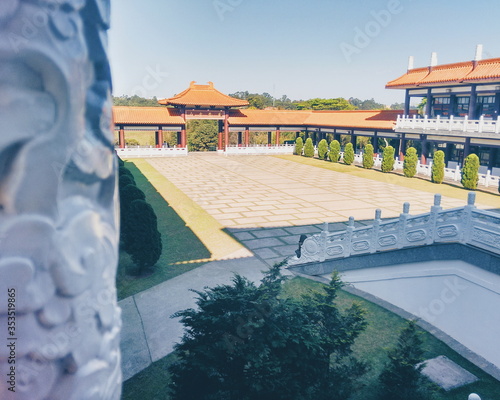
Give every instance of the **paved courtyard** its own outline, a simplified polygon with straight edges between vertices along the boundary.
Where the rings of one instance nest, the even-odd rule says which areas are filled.
[[[400,186],[386,182],[381,182],[302,164],[270,156],[224,156],[213,153],[190,153],[189,157],[148,159],[149,164],[153,167],[217,221],[229,232],[266,264],[270,265],[294,254],[300,235],[317,233],[321,230],[324,222],[328,222],[330,231],[345,229],[349,217],[354,216],[357,225],[372,222],[376,208],[381,208],[383,218],[399,217],[405,201],[411,203],[410,213],[416,214],[428,211],[433,203],[434,194]],[[468,192],[464,191],[464,200],[447,197],[442,198],[443,209],[464,206]],[[477,207],[487,207],[478,203]]]

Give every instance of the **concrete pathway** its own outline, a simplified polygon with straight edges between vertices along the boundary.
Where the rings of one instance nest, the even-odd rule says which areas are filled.
[[[255,282],[260,280],[263,271],[276,262],[294,254],[300,235],[320,232],[323,221],[329,222],[331,231],[344,229],[349,216],[354,216],[361,225],[372,219],[376,208],[382,208],[382,217],[397,217],[405,201],[411,202],[411,212],[416,214],[428,211],[433,201],[433,194],[314,167],[268,156],[220,156],[213,153],[191,154],[187,157],[140,160],[136,164],[169,203],[212,253],[214,261],[120,302],[123,312],[122,345],[123,373],[126,380],[169,353],[182,334],[182,326],[170,317],[174,312],[195,306],[195,295],[190,289],[200,290],[230,281],[234,273],[238,273]],[[467,201],[464,190],[464,200],[443,197],[442,206],[448,208],[462,206]],[[479,203],[478,207],[490,208]]]

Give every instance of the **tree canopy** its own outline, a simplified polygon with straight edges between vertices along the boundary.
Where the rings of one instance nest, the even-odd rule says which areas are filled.
[[[156,106],[160,107],[161,106],[158,102],[157,98],[155,96],[151,98],[144,98],[137,95],[130,96],[126,95],[123,95],[118,97],[113,97],[113,105],[118,106],[132,106],[147,107]]]
[[[265,400],[324,400],[347,399],[353,390],[353,384],[365,371],[364,365],[351,356],[351,346],[365,326],[364,311],[356,303],[342,312],[335,303],[338,291],[342,285],[338,275],[333,275],[331,282],[320,292],[313,292],[299,300],[284,296],[281,291],[284,278],[279,272],[280,265],[275,265],[266,273],[259,286],[238,275],[233,278],[232,284],[223,285],[197,292],[197,309],[188,309],[177,313],[172,317],[180,317],[186,329],[181,342],[175,346],[179,360],[170,369],[172,377],[172,399]]]
[[[353,110],[357,108],[349,103],[346,99],[342,98],[335,98],[327,99],[316,98],[308,100],[297,103],[297,109],[300,110]]]

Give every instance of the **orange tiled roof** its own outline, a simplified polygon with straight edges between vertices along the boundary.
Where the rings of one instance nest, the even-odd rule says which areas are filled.
[[[172,108],[162,107],[140,107],[118,106],[113,106],[113,113],[114,123],[117,125],[121,124],[136,125],[159,125],[163,124],[168,125],[181,125],[185,123],[180,115],[178,110]]]
[[[460,82],[472,71],[473,67],[472,62],[463,62],[461,63],[449,64],[437,66],[433,67],[428,75],[417,84],[421,85],[450,82]]]
[[[190,83],[190,87],[172,98],[159,100],[159,104],[166,105],[210,106],[227,107],[232,107],[247,106],[249,101],[239,99],[226,95],[215,89],[212,82],[209,82],[208,85],[197,85],[194,81]]]
[[[230,113],[229,120],[229,124],[235,126],[280,126],[284,127],[289,126],[313,126],[367,129],[392,129],[398,115],[403,112],[396,110],[365,110],[331,111],[316,111],[308,110],[300,111],[278,110],[254,110],[245,109],[241,110],[235,110]]]
[[[399,87],[413,86],[415,85],[428,75],[429,70],[427,66],[424,68],[419,68],[410,70],[402,76],[394,80],[387,83],[386,88]]]
[[[482,60],[477,62],[471,61],[443,65],[409,70],[407,73],[396,79],[387,83],[386,88],[398,88],[398,89],[432,85],[445,83],[454,84],[471,81],[478,82],[485,82],[494,80],[498,81],[500,78],[500,58]]]
[[[472,72],[468,74],[464,81],[481,81],[493,79],[499,80],[500,76],[500,58],[495,58],[493,59],[482,60],[478,62],[476,67]]]

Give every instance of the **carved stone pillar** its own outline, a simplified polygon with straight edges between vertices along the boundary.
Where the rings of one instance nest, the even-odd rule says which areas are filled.
[[[0,333],[0,399],[14,399],[39,400],[120,399],[121,379],[119,346],[120,312],[116,302],[115,277],[117,262],[118,232],[116,176],[116,159],[114,153],[110,95],[111,81],[106,49],[106,31],[109,26],[109,0],[60,0],[54,1],[8,0],[0,5]]]

